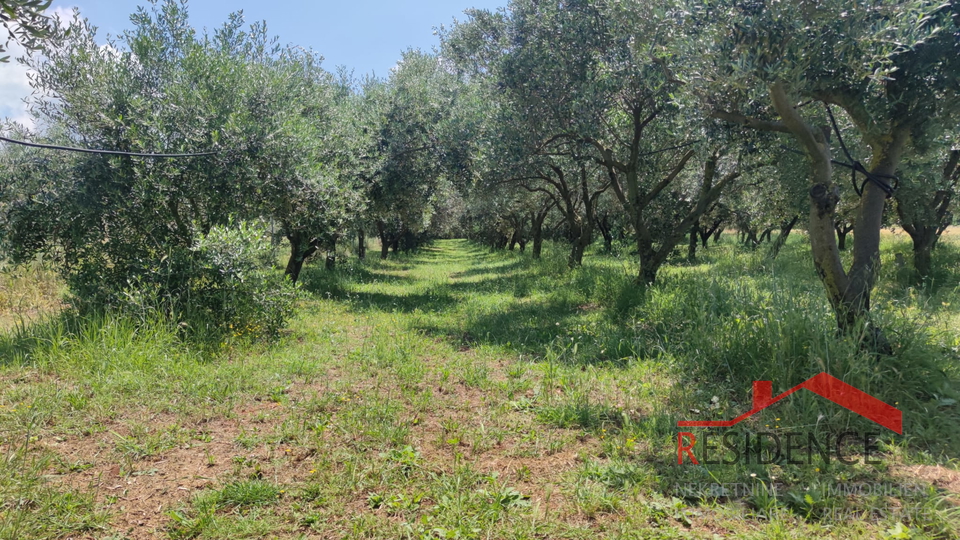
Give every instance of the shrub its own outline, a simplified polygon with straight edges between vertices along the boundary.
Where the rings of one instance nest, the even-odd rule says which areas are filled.
[[[83,295],[84,289],[78,288],[84,302],[97,299],[104,305],[117,304],[124,311],[138,315],[144,320],[158,308],[176,318],[189,333],[196,337],[231,333],[237,337],[273,337],[285,324],[291,313],[297,294],[295,287],[272,265],[275,255],[264,228],[258,224],[242,222],[237,225],[213,227],[208,234],[198,236],[194,244],[186,249],[176,249],[151,264],[141,264],[142,271],[128,280],[116,295],[107,283],[106,297],[97,291]]]
[[[215,227],[206,235],[200,238],[192,249],[197,259],[188,292],[188,301],[185,306],[193,322],[208,321],[219,327],[232,329],[236,335],[274,336],[285,324],[291,313],[296,294],[295,288],[285,276],[273,268],[275,254],[263,227],[241,223],[235,228]]]

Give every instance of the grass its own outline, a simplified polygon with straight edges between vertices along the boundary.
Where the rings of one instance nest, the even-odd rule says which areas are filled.
[[[699,265],[673,261],[654,288],[636,288],[631,257],[591,254],[582,269],[567,270],[563,246],[549,246],[541,262],[513,253],[493,253],[465,241],[443,241],[395,260],[344,263],[334,272],[308,266],[301,279],[308,294],[290,328],[277,343],[227,342],[214,353],[181,341],[178,330],[161,320],[138,323],[113,316],[80,318],[46,300],[47,318],[11,327],[0,341],[0,538],[58,538],[81,535],[118,538],[810,538],[956,538],[960,532],[960,474],[955,466],[960,435],[956,390],[960,353],[960,248],[949,242],[938,250],[939,269],[932,283],[918,289],[895,259],[910,246],[888,237],[873,322],[885,330],[896,348],[894,357],[872,357],[854,336],[836,336],[829,307],[798,236],[775,262],[727,243],[702,251]],[[904,410],[905,435],[879,437],[880,465],[829,462],[677,466],[677,420],[733,418],[750,408],[752,380],[772,380],[776,394],[824,370]],[[877,431],[870,423],[809,393],[800,393],[740,425],[746,433],[799,431],[824,438],[849,430]],[[60,291],[49,275],[33,275],[36,290]],[[893,494],[849,487],[910,485]]]
[[[39,259],[27,264],[17,266],[0,263],[0,330],[9,330],[36,320],[44,314],[58,311],[61,307],[61,298],[65,292],[64,286],[57,278],[56,273],[47,262]]]

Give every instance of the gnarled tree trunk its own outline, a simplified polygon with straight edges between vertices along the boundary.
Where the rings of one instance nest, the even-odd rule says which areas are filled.
[[[635,223],[638,251],[640,258],[640,273],[638,280],[643,284],[651,284],[655,282],[660,267],[664,264],[675,247],[686,235],[688,231],[692,234],[693,226],[708,209],[718,200],[726,186],[740,176],[739,167],[716,181],[720,156],[719,152],[710,156],[705,163],[697,203],[689,210],[687,214],[665,238],[660,239],[658,247],[654,248],[654,239],[643,219],[642,209],[636,214]],[[673,176],[679,173],[685,165],[686,158],[674,170]],[[687,154],[688,159],[693,154]]]
[[[770,254],[771,258],[776,258],[785,244],[792,230],[800,219],[800,214],[796,215],[789,221],[782,223],[777,240],[771,245]]]
[[[387,260],[391,241],[386,230],[386,227],[383,221],[377,220],[377,227],[379,239],[381,246],[381,251],[380,260]]]
[[[708,248],[708,241],[713,235],[715,244],[719,243],[719,238],[722,232],[721,226],[723,225],[724,221],[718,218],[714,220],[709,227],[703,227],[701,223],[702,220],[698,221],[698,232],[701,242],[701,247]]]
[[[542,254],[543,232],[543,224],[550,211],[555,205],[554,199],[547,199],[538,211],[531,213],[531,226],[532,256],[533,259],[540,259]]]
[[[320,248],[320,243],[318,239],[312,238],[308,238],[301,232],[288,229],[287,236],[290,246],[290,255],[285,270],[285,275],[289,277],[292,282],[296,283],[298,280],[306,259],[315,254]]]
[[[844,251],[846,248],[847,235],[854,229],[854,223],[843,220],[838,220],[835,227],[837,233],[839,250]]]
[[[866,183],[861,197],[859,211],[854,230],[853,260],[848,272],[844,270],[835,234],[836,208],[839,198],[839,189],[832,182],[831,150],[822,130],[810,126],[799,114],[780,81],[770,87],[771,99],[786,128],[800,143],[811,162],[813,173],[810,197],[811,202],[809,232],[814,265],[835,312],[840,331],[851,331],[870,309],[871,294],[879,267],[880,232],[887,193],[873,182]],[[886,138],[873,142],[873,155],[869,171],[875,175],[893,175],[909,135],[909,129],[895,124]],[[879,352],[890,352],[890,345],[878,329],[873,329],[870,337],[873,341],[872,347]]]
[[[531,255],[533,259],[540,259],[542,255],[543,231],[543,222],[545,215],[541,217],[536,215],[531,228],[532,244],[532,253]]]

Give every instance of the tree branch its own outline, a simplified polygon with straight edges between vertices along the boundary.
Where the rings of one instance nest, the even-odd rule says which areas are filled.
[[[764,131],[770,131],[784,133],[791,133],[789,129],[784,123],[773,121],[768,121],[746,116],[741,114],[720,110],[712,110],[709,115],[710,117],[732,123],[742,125],[749,128]]]
[[[679,162],[664,179],[659,182],[654,188],[643,197],[640,206],[642,208],[646,207],[659,193],[675,180],[676,177],[682,172],[690,158],[694,155],[694,150],[688,150],[681,158]]]
[[[769,89],[773,104],[788,131],[796,137],[813,161],[815,169],[819,169],[816,177],[818,181],[830,182],[831,158],[829,149],[825,144],[821,144],[823,134],[815,130],[801,117],[799,113],[790,103],[782,81],[777,81]]]

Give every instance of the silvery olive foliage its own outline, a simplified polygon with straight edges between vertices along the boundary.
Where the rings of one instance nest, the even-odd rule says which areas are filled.
[[[133,29],[103,43],[85,20],[47,21],[34,43],[44,52],[28,59],[36,91],[31,101],[39,132],[10,126],[16,136],[73,146],[134,152],[215,153],[175,160],[102,155],[66,155],[19,148],[3,149],[0,206],[5,254],[20,262],[41,253],[57,258],[79,303],[115,305],[134,283],[164,298],[186,298],[189,287],[165,266],[198,260],[197,242],[242,223],[265,222],[274,239],[286,239],[286,274],[293,283],[313,256],[325,254],[330,268],[349,240],[363,258],[368,235],[379,237],[382,258],[439,236],[467,234],[497,249],[532,246],[538,258],[544,237],[570,242],[570,266],[577,266],[596,237],[612,250],[616,239],[639,264],[638,280],[648,285],[689,236],[689,253],[721,226],[738,226],[753,245],[776,234],[774,256],[791,230],[804,228],[811,242],[812,259],[843,329],[866,317],[878,272],[879,227],[897,221],[911,234],[919,278],[930,273],[930,253],[955,211],[957,182],[956,128],[960,109],[960,6],[959,2],[812,0],[793,2],[713,0],[514,0],[498,11],[468,10],[465,19],[439,31],[442,46],[434,53],[409,49],[385,79],[324,69],[320,55],[297,47],[280,47],[261,22],[246,26],[239,12],[214,31],[200,34],[188,23],[186,0],[155,0],[132,15]],[[853,226],[851,263],[841,258],[837,235],[844,239]],[[40,16],[45,2],[20,4]],[[838,162],[862,168],[856,179]]]
[[[209,35],[200,35],[189,25],[185,3],[168,1],[141,8],[132,16],[133,28],[103,45],[97,41],[95,30],[80,18],[54,23],[42,55],[31,57],[34,113],[43,133],[19,132],[25,138],[79,147],[150,153],[215,153],[182,159],[158,159],[96,154],[69,154],[39,150],[7,150],[4,157],[14,166],[4,168],[5,187],[2,205],[5,253],[16,262],[44,253],[58,260],[78,307],[97,309],[124,304],[125,293],[132,285],[148,291],[169,310],[183,312],[198,295],[198,287],[221,288],[215,280],[197,281],[190,271],[204,266],[204,251],[193,248],[221,227],[251,219],[286,220],[296,211],[292,201],[328,195],[340,185],[330,186],[316,158],[324,142],[313,136],[318,122],[328,121],[330,76],[319,68],[319,59],[310,53],[277,47],[261,23],[245,27],[240,13]],[[313,219],[316,209],[301,210]]]
[[[44,13],[51,6],[52,0],[0,0],[0,21],[6,33],[6,39],[0,46],[0,54],[6,53],[10,43],[14,42],[29,50],[37,50],[41,48],[44,40],[49,37],[50,18]],[[10,62],[9,56],[0,56],[0,63]]]

